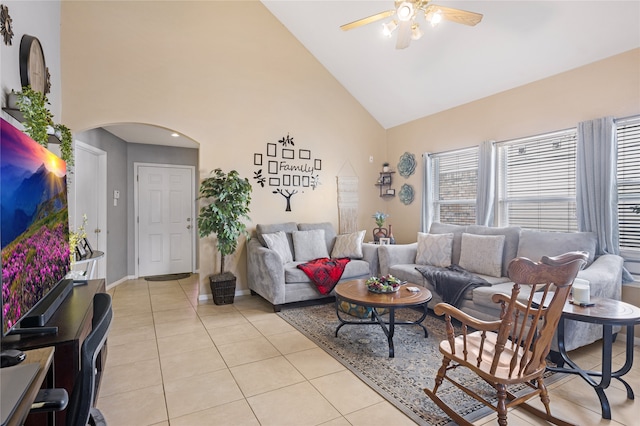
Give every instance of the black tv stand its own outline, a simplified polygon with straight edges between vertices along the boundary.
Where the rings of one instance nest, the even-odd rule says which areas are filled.
[[[89,280],[87,285],[74,287],[72,291],[45,325],[45,327],[58,327],[58,334],[35,334],[16,336],[7,336],[2,339],[2,349],[18,349],[23,351],[50,346],[55,346],[54,359],[52,366],[52,379],[46,386],[50,388],[65,388],[71,396],[80,367],[80,351],[82,344],[92,327],[93,307],[93,297],[95,293],[105,292],[105,280]],[[97,359],[97,368],[99,372],[97,377],[98,389],[108,346],[106,344]],[[31,414],[27,419],[25,426],[48,424],[46,418]],[[54,413],[56,425],[65,425],[66,410]]]
[[[56,284],[53,289],[42,298],[25,317],[20,320],[18,329],[28,329],[33,327],[37,328],[42,327],[46,324],[73,289],[73,279],[63,279]],[[18,331],[18,333],[25,334],[22,332]],[[38,333],[36,330],[32,333]]]

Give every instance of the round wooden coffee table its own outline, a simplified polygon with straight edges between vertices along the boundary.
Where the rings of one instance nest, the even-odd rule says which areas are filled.
[[[423,328],[426,339],[428,332],[422,321],[427,317],[427,304],[432,298],[431,292],[427,289],[418,285],[408,283],[402,285],[397,292],[380,294],[371,292],[367,289],[364,279],[342,282],[334,288],[336,298],[336,313],[340,322],[335,332],[336,338],[341,327],[347,324],[356,325],[364,325],[379,324],[387,337],[389,348],[389,357],[394,358],[394,351],[393,338],[396,325],[417,325]],[[356,321],[346,320],[341,317],[339,307],[340,301],[344,301],[367,307],[373,308],[371,318],[367,321]],[[396,308],[423,308],[423,314],[417,321],[395,322],[395,312]],[[376,308],[385,308],[389,310],[389,320],[385,321],[378,312]],[[420,290],[416,292],[409,291],[406,287],[416,287]]]

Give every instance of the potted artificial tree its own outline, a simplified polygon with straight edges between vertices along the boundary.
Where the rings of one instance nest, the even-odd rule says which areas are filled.
[[[251,186],[248,180],[240,177],[237,171],[233,170],[226,174],[218,167],[201,183],[198,199],[203,200],[207,203],[201,207],[197,221],[200,237],[206,237],[215,233],[217,237],[217,248],[221,255],[221,262],[220,273],[209,276],[214,303],[218,305],[232,303],[235,291],[236,277],[232,272],[225,272],[225,256],[233,254],[237,248],[238,238],[243,234],[247,235],[246,226],[241,219],[249,219],[249,204],[251,200]]]

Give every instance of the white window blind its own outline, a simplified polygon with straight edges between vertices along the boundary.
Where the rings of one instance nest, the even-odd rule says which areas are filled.
[[[533,137],[498,143],[497,179],[498,185],[498,221],[501,226],[520,226],[532,229],[555,231],[577,231],[575,192],[576,158],[577,133],[575,129],[565,131],[557,132]]]
[[[635,212],[634,207],[640,208],[640,116],[629,119],[616,121],[617,129],[618,151],[617,176],[618,194],[619,233],[620,247],[624,249],[640,249],[640,211]]]
[[[434,207],[434,221],[439,222],[464,225],[475,224],[476,218],[476,200],[478,173],[478,147],[464,149],[435,154],[429,157],[432,164],[432,174],[431,178]]]

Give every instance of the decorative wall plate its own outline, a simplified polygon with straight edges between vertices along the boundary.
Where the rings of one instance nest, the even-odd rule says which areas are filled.
[[[408,184],[403,184],[399,192],[399,198],[402,203],[406,205],[408,205],[412,203],[414,199],[414,187]]]
[[[401,176],[407,178],[412,175],[415,171],[416,167],[416,163],[415,156],[409,152],[405,152],[400,158],[397,168]]]
[[[8,7],[5,5],[0,5],[0,34],[3,38],[5,45],[12,46],[12,39],[14,34],[13,29],[12,19],[9,14]]]

